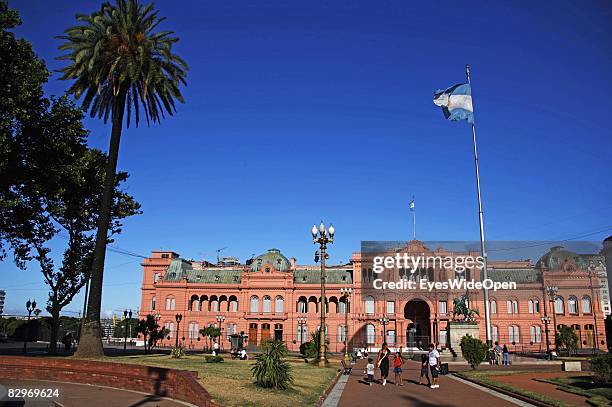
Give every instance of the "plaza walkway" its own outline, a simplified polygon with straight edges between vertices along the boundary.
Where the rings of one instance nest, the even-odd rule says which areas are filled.
[[[424,385],[418,385],[419,373],[419,363],[412,361],[408,361],[404,364],[403,381],[403,386],[395,386],[394,375],[391,371],[387,385],[383,387],[379,382],[369,386],[365,383],[363,372],[366,360],[359,360],[352,373],[345,384],[337,406],[344,407],[374,406],[378,407],[397,406],[409,406],[440,407],[465,406],[470,405],[504,407],[520,405],[527,406],[528,404],[486,389],[474,386],[464,381],[448,376],[440,376],[439,381],[440,388],[432,389]],[[380,378],[377,370],[375,377]]]
[[[59,388],[61,394],[58,399],[48,400],[23,400],[3,403],[1,397],[6,394],[0,394],[0,406],[7,405],[13,406],[52,407],[112,407],[116,406],[129,407],[183,407],[192,405],[184,402],[133,391],[100,386],[61,382],[29,380],[0,379],[0,393],[4,393],[7,388]]]

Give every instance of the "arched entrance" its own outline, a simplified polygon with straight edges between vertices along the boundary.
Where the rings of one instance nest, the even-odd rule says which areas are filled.
[[[409,321],[406,331],[406,347],[414,349],[426,349],[431,341],[430,322],[430,310],[428,304],[424,301],[419,299],[415,299],[410,301],[405,305],[404,312],[404,318]]]

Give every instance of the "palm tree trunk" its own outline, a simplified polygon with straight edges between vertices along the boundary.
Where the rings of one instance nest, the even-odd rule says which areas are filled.
[[[122,88],[117,96],[112,115],[112,127],[109,151],[109,159],[106,167],[103,194],[98,222],[94,255],[91,273],[90,291],[87,306],[87,314],[81,329],[80,341],[75,356],[80,357],[99,357],[103,356],[102,338],[103,334],[100,323],[100,318],[102,294],[103,275],[109,225],[111,220],[111,212],[114,196],[116,171],[127,91]]]

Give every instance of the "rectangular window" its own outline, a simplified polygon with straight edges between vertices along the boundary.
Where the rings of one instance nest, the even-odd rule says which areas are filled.
[[[439,312],[442,316],[443,315],[447,314],[447,301],[439,301]]]
[[[387,301],[387,313],[390,314],[395,314],[395,302],[393,301]]]
[[[390,330],[388,331],[387,332],[387,336],[386,340],[389,345],[394,345],[396,342],[396,334],[395,330]]]

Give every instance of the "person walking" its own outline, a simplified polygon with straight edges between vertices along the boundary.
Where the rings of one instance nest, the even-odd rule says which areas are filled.
[[[427,386],[431,386],[431,382],[429,376],[429,372],[428,355],[424,353],[422,354],[421,355],[421,365],[419,381],[419,385],[423,385],[423,378],[424,376],[427,380]]]
[[[382,347],[378,354],[377,361],[377,365],[380,370],[381,375],[382,385],[385,387],[389,371],[389,360],[390,350],[389,350],[386,342],[382,344]]]
[[[439,374],[440,362],[440,355],[432,342],[429,346],[428,362],[432,377],[432,383],[429,388],[439,388],[439,385],[437,383]]]
[[[497,342],[496,340],[494,349],[495,353],[495,364],[497,365],[501,365],[502,363],[502,347],[500,346],[498,340]]]
[[[509,352],[508,348],[506,344],[505,343],[502,350],[503,358],[503,365],[508,366],[509,366]]]
[[[375,369],[372,358],[368,358],[368,362],[366,366],[365,372],[367,376],[367,382],[369,386],[371,386],[374,379],[374,373]]]
[[[396,385],[403,386],[402,375],[402,371],[403,359],[401,353],[402,352],[397,352],[395,355],[393,362],[394,371],[395,375],[395,379]]]

